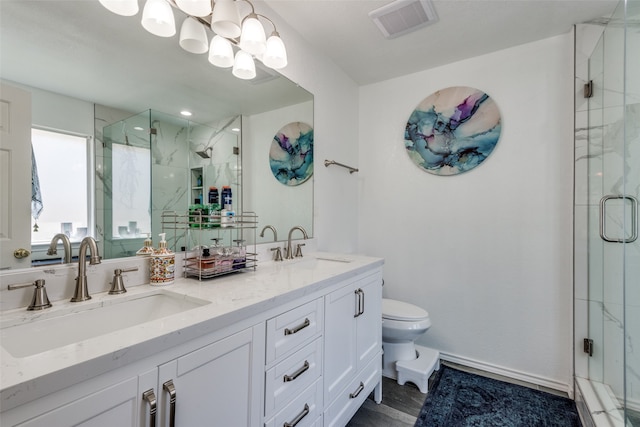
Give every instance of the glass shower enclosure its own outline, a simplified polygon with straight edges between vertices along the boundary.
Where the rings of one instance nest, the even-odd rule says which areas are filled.
[[[159,232],[163,232],[162,217],[163,212],[186,214],[190,203],[196,198],[204,200],[209,186],[229,186],[232,190],[235,210],[242,211],[242,186],[240,146],[241,134],[229,129],[240,126],[241,116],[227,118],[205,125],[155,110],[148,110],[103,127],[101,131],[103,142],[100,152],[96,156],[96,168],[97,232],[101,255],[106,259],[135,256],[137,250],[143,246],[145,238],[150,237],[157,246]],[[166,236],[170,248],[177,251],[199,244],[184,229],[178,233],[174,231]],[[201,181],[196,183],[197,175]]]
[[[576,27],[576,123],[574,235],[575,344],[576,401],[585,426],[640,426],[640,240],[638,236],[638,200],[640,196],[640,0],[621,0],[612,17]]]

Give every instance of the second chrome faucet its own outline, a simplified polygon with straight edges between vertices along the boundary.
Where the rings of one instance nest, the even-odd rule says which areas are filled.
[[[89,249],[90,257],[89,264],[93,265],[102,263],[100,258],[97,245],[95,241],[92,237],[85,237],[82,241],[80,245],[78,259],[78,275],[76,279],[76,285],[74,295],[71,299],[71,302],[78,302],[92,299],[88,292],[86,269],[86,255],[87,249]]]
[[[309,238],[306,231],[303,227],[299,226],[295,226],[291,228],[288,234],[287,246],[285,252],[285,259],[294,259],[294,256],[291,244],[292,233],[296,230],[300,230],[302,233],[305,240]],[[300,247],[304,244],[300,244],[297,251],[296,256],[301,257],[302,253]]]

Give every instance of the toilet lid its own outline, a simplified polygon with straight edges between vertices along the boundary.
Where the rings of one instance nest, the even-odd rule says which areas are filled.
[[[407,321],[412,320],[420,320],[428,318],[429,316],[428,312],[421,308],[411,304],[400,301],[382,298],[382,317],[391,320],[403,320]]]

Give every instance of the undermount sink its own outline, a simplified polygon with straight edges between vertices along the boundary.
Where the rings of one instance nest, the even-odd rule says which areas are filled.
[[[353,261],[353,260],[349,258],[341,257],[336,256],[336,257],[325,255],[327,256],[316,256],[315,259],[322,261],[334,262],[343,263],[349,263]]]
[[[323,269],[337,267],[342,264],[347,264],[352,262],[353,260],[348,258],[325,255],[320,256],[312,255],[312,256],[301,258],[297,258],[290,261],[285,261],[285,265],[289,263],[297,268],[305,270],[310,270]]]
[[[15,357],[24,357],[33,355],[148,322],[196,308],[210,303],[209,301],[190,297],[164,290],[156,290],[146,293],[128,296],[115,300],[107,300],[74,304],[66,309],[51,313],[44,312],[33,313],[31,320],[22,317],[21,321],[5,322],[0,330],[0,342],[3,348]]]

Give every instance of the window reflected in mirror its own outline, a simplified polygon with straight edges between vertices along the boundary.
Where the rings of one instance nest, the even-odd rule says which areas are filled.
[[[73,242],[82,240],[88,233],[88,226],[91,213],[89,202],[93,189],[89,187],[87,180],[88,160],[88,137],[67,134],[59,132],[33,128],[32,133],[32,144],[36,167],[32,175],[32,226],[31,239],[32,245],[48,244],[57,233],[65,234]]]

